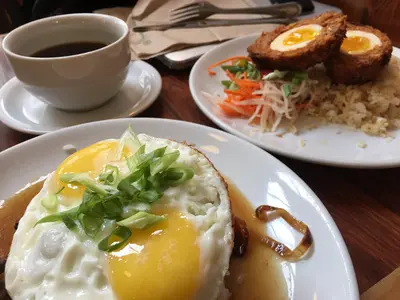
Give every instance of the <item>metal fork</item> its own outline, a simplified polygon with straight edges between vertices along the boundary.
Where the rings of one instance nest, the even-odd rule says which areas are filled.
[[[190,4],[174,9],[170,11],[170,22],[178,22],[197,19],[196,20],[204,19],[215,14],[265,14],[283,18],[291,18],[300,15],[302,10],[301,6],[295,2],[292,2],[262,7],[241,8],[227,9],[223,9],[212,4],[206,1],[198,2]]]

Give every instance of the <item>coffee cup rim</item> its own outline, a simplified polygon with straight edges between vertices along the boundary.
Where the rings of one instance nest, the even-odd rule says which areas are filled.
[[[28,60],[33,61],[45,61],[64,60],[73,59],[77,57],[83,57],[104,51],[115,46],[125,39],[129,33],[129,29],[127,24],[119,18],[112,16],[102,14],[92,13],[76,13],[74,14],[70,14],[60,15],[48,17],[30,22],[23,25],[13,30],[7,34],[4,38],[2,42],[2,47],[6,55],[10,56],[15,58]],[[89,18],[106,19],[111,20],[117,23],[123,27],[123,34],[115,41],[101,48],[94,50],[78,54],[66,56],[46,57],[33,57],[25,55],[18,54],[14,52],[9,49],[7,44],[9,39],[14,35],[18,34],[22,31],[30,27],[51,22],[55,20],[69,19],[70,18]]]

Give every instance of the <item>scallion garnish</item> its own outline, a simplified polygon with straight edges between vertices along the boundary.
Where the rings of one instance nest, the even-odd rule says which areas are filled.
[[[139,212],[129,217],[118,222],[117,223],[118,225],[128,227],[134,229],[145,229],[161,221],[166,220],[165,216],[156,215],[145,212]]]
[[[62,188],[55,193],[56,194],[51,194],[43,198],[42,198],[41,202],[42,206],[46,208],[47,210],[52,211],[56,210],[56,209],[58,206],[59,201],[58,196],[64,189],[66,187],[62,187]]]
[[[111,252],[116,250],[123,246],[128,240],[132,234],[131,230],[129,228],[121,226],[117,226],[110,235],[105,238],[98,244],[98,248],[103,251]],[[114,241],[109,241],[112,237]]]
[[[107,195],[110,191],[110,190],[114,190],[114,188],[108,185],[103,185],[90,178],[88,174],[84,173],[76,173],[78,174],[71,173],[67,173],[60,176],[60,180],[66,183],[75,183],[80,184],[84,186],[93,192],[103,195]]]
[[[107,165],[106,165],[103,173],[100,174],[98,180],[99,178],[99,181],[107,185],[111,185],[112,186],[116,184],[118,180],[119,174],[119,170],[117,166]]]
[[[285,84],[281,87],[283,87],[283,91],[286,98],[287,97],[291,94],[292,90],[292,85],[290,84]]]
[[[100,236],[105,224],[113,224],[114,229],[112,233],[98,244],[99,249],[105,251],[113,251],[123,246],[132,233],[130,228],[143,229],[165,219],[165,216],[158,216],[150,213],[152,203],[156,202],[163,196],[163,192],[170,187],[180,185],[194,176],[194,170],[185,166],[176,165],[176,162],[180,155],[180,151],[168,151],[167,147],[162,147],[145,154],[145,148],[130,128],[121,139],[121,144],[128,145],[130,150],[135,149],[134,154],[125,158],[130,173],[122,175],[117,166],[107,165],[97,179],[93,179],[87,173],[71,174],[62,174],[59,179],[66,183],[86,186],[81,204],[69,210],[49,215],[39,220],[37,224],[52,222],[62,222],[71,230],[78,226],[89,237],[94,239]]]
[[[285,77],[287,75],[288,71],[284,71],[274,70],[274,71],[266,75],[261,79],[266,80],[270,80],[281,79]]]

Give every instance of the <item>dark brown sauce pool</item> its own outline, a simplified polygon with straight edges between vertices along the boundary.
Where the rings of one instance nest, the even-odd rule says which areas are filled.
[[[248,246],[246,254],[242,257],[238,257],[232,256],[230,264],[230,274],[226,279],[226,286],[232,294],[231,300],[284,300],[288,299],[288,295],[286,283],[280,265],[280,258],[275,253],[260,242],[259,237],[265,234],[265,224],[254,217],[254,213],[255,209],[234,184],[227,179],[228,184],[233,214],[246,222],[250,233]]]
[[[263,235],[265,231],[265,224],[254,217],[254,209],[249,202],[238,189],[234,184],[227,180],[229,185],[229,190],[233,213],[246,222],[250,233],[248,248],[246,254],[242,257],[236,257],[232,256],[230,266],[229,275],[226,279],[226,286],[232,294],[231,300],[286,300],[288,295],[285,281],[280,265],[280,260],[274,252],[267,248],[260,242],[258,237]],[[4,287],[3,274],[5,261],[7,257],[15,230],[14,226],[23,215],[27,206],[34,196],[39,192],[43,185],[44,179],[31,184],[6,201],[0,203],[0,300],[8,300],[9,298]]]

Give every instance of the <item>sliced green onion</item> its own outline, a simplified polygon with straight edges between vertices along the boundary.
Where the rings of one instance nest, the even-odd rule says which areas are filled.
[[[151,152],[144,155],[141,162],[138,164],[137,169],[141,169],[146,167],[147,165],[148,167],[153,160],[154,159],[163,156],[166,150],[167,146],[165,146],[157,149]]]
[[[135,143],[136,151],[126,160],[131,173],[121,180],[118,166],[107,165],[99,176],[97,181],[91,178],[87,173],[71,174],[64,174],[60,176],[60,180],[67,183],[78,184],[86,187],[82,197],[82,201],[80,205],[64,212],[49,215],[39,220],[37,224],[49,222],[62,222],[72,231],[79,225],[87,236],[93,238],[105,235],[98,233],[106,227],[115,226],[116,222],[120,222],[113,232],[99,243],[98,248],[105,251],[112,251],[123,246],[131,234],[130,229],[122,225],[128,225],[133,228],[146,228],[159,221],[164,220],[165,216],[157,216],[149,213],[151,209],[151,204],[160,199],[166,189],[180,184],[194,177],[194,170],[188,167],[177,165],[176,162],[180,154],[177,150],[166,153],[167,147],[161,147],[149,153],[145,153],[145,145],[140,145],[136,135],[129,128],[125,133],[126,143]],[[62,190],[42,200],[43,206],[54,210],[58,201],[57,196]],[[230,86],[235,83],[229,82]]]
[[[179,158],[180,152],[176,150],[161,157],[150,165],[150,172],[151,176],[153,176],[158,173],[164,171]]]
[[[222,80],[221,82],[223,86],[227,89],[228,89],[232,82],[231,80]]]
[[[264,80],[268,80],[281,79],[285,77],[288,72],[289,71],[284,71],[274,70],[274,71],[266,75],[262,78]]]
[[[244,59],[239,59],[235,61],[234,64],[235,65],[241,67],[247,67],[249,63],[248,64],[248,60]]]
[[[250,64],[250,62],[247,66],[247,71],[248,73],[251,72],[255,72],[253,71],[257,70],[254,64]]]
[[[147,213],[148,212],[139,212],[125,219],[118,222],[117,223],[118,225],[128,227],[132,229],[140,229],[142,230],[147,228],[161,221],[166,220],[166,217]]]
[[[65,186],[61,187],[55,194],[55,195],[59,195],[65,188]]]
[[[85,186],[90,190],[96,193],[98,193],[102,195],[106,195],[111,191],[109,190],[114,190],[112,187],[100,184],[95,181],[89,177],[87,173],[80,173],[76,174],[72,173],[67,173],[60,176],[60,180],[66,183],[77,183]]]
[[[291,94],[292,90],[292,85],[290,84],[284,84],[283,86],[283,90],[285,97],[287,97]]]
[[[247,71],[247,78],[251,80],[253,80],[253,75],[254,77],[255,71],[253,70],[249,71]]]
[[[138,150],[141,145],[141,143],[138,138],[136,134],[134,133],[132,129],[131,125],[130,123],[128,128],[120,138],[120,142],[118,148],[116,152],[116,160],[120,160],[122,157],[124,148],[126,147],[133,153],[134,153]]]
[[[174,168],[170,168],[165,172],[165,176],[164,178],[167,184],[171,185],[172,186],[176,186],[181,184],[188,180],[190,180],[194,175],[194,171],[192,168],[182,167],[172,167]]]
[[[298,78],[303,80],[308,79],[308,73],[303,71],[293,71],[295,72],[291,72],[293,73],[293,77]]]
[[[93,238],[96,236],[100,229],[104,221],[102,218],[90,216],[89,215],[81,214],[78,218],[83,230],[89,237]]]
[[[126,218],[136,213],[141,211],[148,212],[151,210],[151,204],[144,202],[137,202],[128,205],[124,207],[124,210],[121,217]]]
[[[61,222],[62,220],[62,214],[51,214],[53,215],[49,215],[45,217],[44,217],[38,221],[35,225],[35,226],[39,224],[51,222]]]
[[[139,163],[140,163],[142,155],[145,153],[145,144],[141,145],[138,150],[131,156],[126,159],[127,165],[131,172],[134,172]]]
[[[236,83],[232,82],[228,89],[231,90],[238,90],[239,88],[239,87]]]
[[[41,202],[42,206],[46,208],[47,210],[52,211],[56,210],[56,209],[58,205],[58,199],[57,195],[53,194],[51,194],[46,197],[42,198]]]
[[[114,185],[117,183],[119,175],[119,170],[117,166],[107,165],[106,165],[103,172],[99,176],[99,181],[103,182],[106,185]]]
[[[130,196],[134,196],[137,191],[139,191],[131,184],[138,180],[143,176],[144,172],[143,168],[142,170],[138,170],[128,176],[122,180],[121,181],[117,186],[118,190],[122,191],[126,193]]]
[[[39,224],[53,222],[59,222],[63,221],[63,217],[68,215],[71,217],[77,216],[76,215],[77,211],[78,213],[79,206],[78,206],[69,210],[54,214],[49,215],[39,220],[35,225],[35,226]]]
[[[297,77],[293,77],[291,83],[295,85],[300,85],[302,83],[303,79]]]
[[[130,229],[126,227],[120,226],[118,226],[118,227],[114,229],[112,233],[101,241],[98,245],[98,248],[103,251],[111,252],[120,248],[127,242],[130,237],[132,233]],[[117,240],[113,242],[109,242],[112,237]]]
[[[158,200],[162,197],[163,194],[158,192],[155,190],[149,190],[145,191],[141,191],[138,195],[138,197],[141,201],[145,202],[152,203]]]
[[[68,215],[64,215],[61,217],[63,222],[69,230],[72,230],[77,226],[75,222],[72,218],[72,217]]]
[[[150,167],[146,167],[144,171],[145,171],[144,175],[133,185],[140,190],[140,191],[148,189],[148,179],[147,181],[148,175],[145,173],[150,173],[149,168]]]
[[[241,67],[237,66],[224,65],[226,66],[222,66],[220,67],[224,70],[228,70],[230,73],[235,74],[238,72],[242,72],[245,70]]]
[[[236,73],[235,76],[236,78],[240,78],[243,73],[243,72],[240,71]]]
[[[121,216],[123,212],[123,208],[118,198],[113,198],[106,201],[103,201],[102,204],[104,209],[104,213],[106,217],[113,218],[117,218]]]
[[[41,202],[42,206],[46,208],[47,210],[52,211],[56,210],[56,209],[58,206],[59,202],[58,195],[63,191],[65,187],[63,185],[55,194],[51,194],[43,198],[42,198]]]

